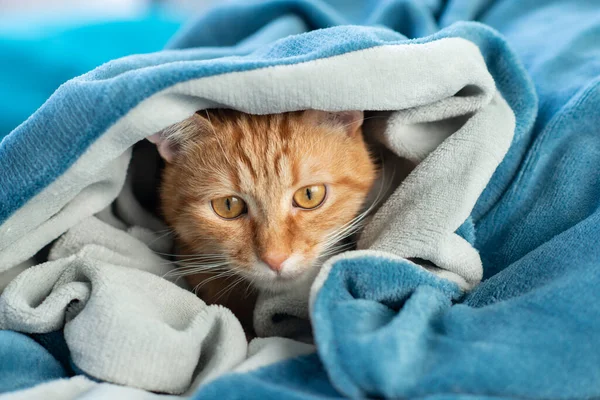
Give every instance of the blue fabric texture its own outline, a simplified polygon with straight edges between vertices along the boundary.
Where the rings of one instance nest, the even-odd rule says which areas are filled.
[[[26,335],[9,331],[0,331],[0,393],[3,393],[31,387],[38,384],[56,379],[68,377],[61,365],[44,347]]]
[[[517,125],[512,146],[459,233],[479,249],[486,279],[473,291],[463,296],[455,285],[434,276],[408,262],[380,257],[361,257],[337,261],[316,298],[311,315],[318,353],[287,361],[244,374],[230,374],[201,387],[195,398],[291,398],[378,397],[444,399],[579,399],[600,397],[600,309],[597,305],[600,282],[600,185],[598,170],[600,163],[600,1],[583,0],[564,1],[452,0],[378,0],[360,2],[301,0],[273,0],[260,2],[240,2],[222,6],[198,18],[172,38],[168,51],[116,60],[63,85],[40,110],[0,142],[0,224],[63,173],[111,124],[142,100],[164,88],[189,79],[268,66],[297,63],[385,44],[435,40],[445,37],[463,37],[478,45],[499,90],[515,113]],[[45,352],[40,371],[23,371],[24,376],[60,377],[65,371]],[[0,332],[0,349],[11,349],[10,342],[31,340],[8,332]],[[30,345],[19,344],[9,354],[37,355]],[[1,357],[0,369],[9,370],[5,358]],[[96,113],[82,112],[92,105]]]
[[[60,364],[63,368],[68,377],[76,375],[75,368],[70,357],[70,352],[66,342],[62,331],[56,331],[42,334],[30,334],[29,336],[34,340],[45,348]]]

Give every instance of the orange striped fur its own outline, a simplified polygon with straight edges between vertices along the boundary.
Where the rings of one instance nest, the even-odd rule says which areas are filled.
[[[349,222],[359,213],[376,177],[376,169],[362,136],[362,112],[330,113],[314,110],[260,116],[220,109],[199,112],[187,120],[168,129],[153,140],[167,161],[161,186],[161,201],[164,218],[176,234],[179,250],[189,266],[182,269],[193,273],[186,277],[192,285],[201,287],[199,295],[209,303],[226,303],[247,325],[251,322],[252,295],[246,300],[246,285],[272,290],[284,290],[297,281],[314,277],[322,260],[320,256],[328,250],[325,245],[329,235]],[[324,203],[314,210],[304,210],[294,206],[292,198],[296,189],[313,184],[326,184],[327,194]],[[224,220],[215,213],[210,204],[212,199],[231,195],[239,196],[247,203],[248,213],[234,220]],[[272,271],[263,261],[264,255],[274,252],[288,257],[279,273]],[[239,278],[241,284],[225,295],[225,290]],[[222,276],[203,285],[215,273]],[[208,263],[215,266],[213,270],[201,268]]]

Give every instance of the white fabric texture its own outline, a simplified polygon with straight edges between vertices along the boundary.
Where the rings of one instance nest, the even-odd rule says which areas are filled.
[[[50,332],[64,327],[65,338],[73,361],[81,370],[98,379],[144,389],[170,393],[181,393],[230,370],[246,358],[247,346],[245,335],[238,321],[230,311],[220,306],[208,306],[193,294],[162,278],[174,265],[158,255],[170,250],[172,241],[168,235],[162,234],[164,226],[135,200],[130,185],[125,185],[114,206],[126,217],[127,224],[118,218],[108,209],[79,223],[62,236],[52,247],[46,263],[31,267],[14,279],[0,298],[0,328],[35,333]],[[138,225],[153,226],[158,233]],[[183,279],[175,283],[187,288]]]
[[[181,397],[172,395],[161,395],[138,389],[111,384],[94,382],[83,376],[78,376],[68,379],[61,379],[40,384],[32,388],[0,395],[0,400],[99,400],[170,400],[181,399]]]
[[[98,379],[125,385],[169,393],[182,393],[188,389],[195,377],[197,385],[229,370],[245,359],[247,346],[245,335],[238,321],[230,311],[220,306],[208,306],[193,294],[160,277],[171,267],[131,234],[116,229],[91,216],[69,231],[54,247],[50,255],[51,261],[28,269],[11,282],[0,299],[0,328],[28,332],[44,333],[64,328],[65,339],[73,361],[81,370]]]
[[[309,354],[313,353],[317,350],[314,345],[303,343],[293,340],[281,337],[271,337],[267,338],[258,338],[254,339],[249,343],[248,350],[248,358],[232,371],[238,373],[248,372],[274,363],[282,360]]]
[[[61,379],[43,383],[28,389],[7,393],[0,395],[0,400],[32,400],[36,399],[53,400],[72,400],[80,398],[85,393],[98,384],[82,376],[78,376],[70,379]]]

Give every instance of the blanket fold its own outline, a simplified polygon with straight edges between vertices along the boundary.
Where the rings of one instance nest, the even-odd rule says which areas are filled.
[[[18,276],[2,294],[0,327],[24,332],[45,333],[64,328],[65,339],[73,362],[80,370],[97,379],[161,392],[184,393],[195,378],[197,384],[232,368],[246,358],[246,339],[240,324],[230,311],[219,306],[207,306],[193,294],[177,287],[160,277],[170,269],[161,258],[152,253],[145,244],[136,240],[132,234],[117,230],[91,216],[69,231],[52,249],[49,262],[30,268]]]

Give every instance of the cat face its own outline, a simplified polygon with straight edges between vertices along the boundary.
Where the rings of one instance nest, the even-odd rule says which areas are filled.
[[[326,256],[340,250],[339,240],[351,229],[353,219],[360,211],[375,178],[375,168],[362,137],[362,112],[329,113],[320,111],[311,111],[255,116],[229,110],[212,110],[198,114],[148,139],[157,144],[160,153],[167,161],[161,186],[162,209],[166,221],[175,232],[181,248],[185,253],[220,270],[227,268],[261,288],[274,290],[286,287],[297,280],[312,277]]]

